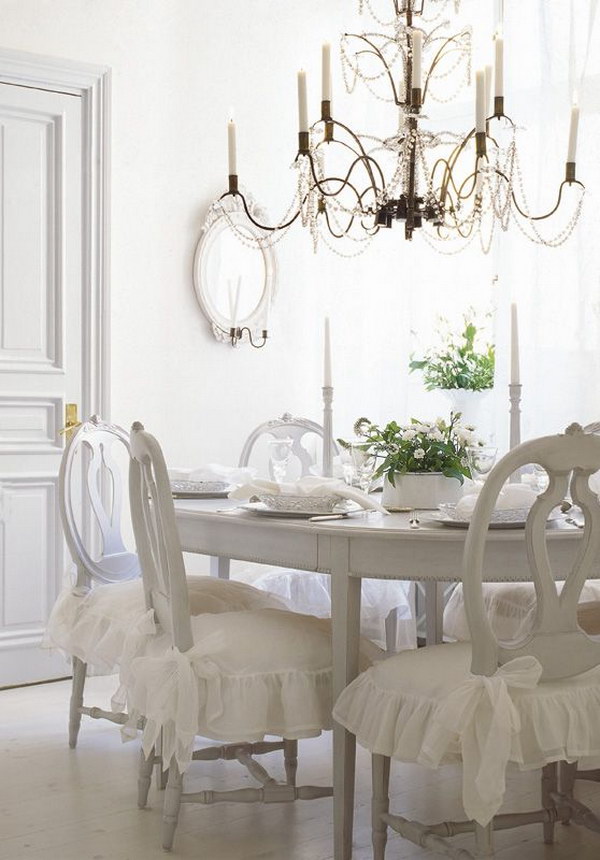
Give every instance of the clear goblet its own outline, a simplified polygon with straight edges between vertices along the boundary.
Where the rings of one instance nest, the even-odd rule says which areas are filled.
[[[471,446],[467,448],[467,457],[472,479],[475,483],[480,478],[484,478],[491,470],[495,464],[497,453],[497,448],[488,446]]]
[[[293,439],[285,437],[276,439],[270,440],[268,444],[269,448],[269,457],[270,473],[273,479],[278,483],[282,483],[285,479],[292,449]]]
[[[353,474],[352,484],[359,487],[363,492],[368,493],[374,473],[376,469],[376,459],[374,455],[364,448],[364,444],[353,443],[350,447],[350,452]]]

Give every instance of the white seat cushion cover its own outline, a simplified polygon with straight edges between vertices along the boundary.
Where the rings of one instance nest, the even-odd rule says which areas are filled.
[[[141,578],[132,581],[88,588],[67,588],[59,595],[49,618],[43,644],[49,648],[58,648],[67,654],[77,657],[100,672],[107,673],[116,671],[127,643],[131,658],[132,648],[137,652],[136,634],[147,632],[147,614]],[[203,613],[215,613],[264,608],[287,608],[282,601],[269,593],[241,583],[200,576],[188,576],[187,580],[191,613],[195,615]]]
[[[128,712],[132,715],[128,725],[134,726],[138,715],[146,716],[143,745],[147,756],[163,728],[163,759],[168,763],[174,753],[182,772],[190,764],[195,735],[226,741],[256,742],[268,735],[294,739],[314,736],[331,727],[332,679],[331,620],[279,610],[263,610],[198,616],[191,620],[195,646],[184,654],[173,648],[163,653],[134,660],[126,676]],[[382,653],[370,643],[362,643],[363,665],[367,666],[375,654]],[[159,649],[162,636],[158,636],[150,647]]]
[[[484,606],[496,638],[504,642],[519,641],[527,635],[532,628],[537,604],[533,583],[484,583],[482,587]],[[462,584],[458,583],[445,607],[443,624],[444,634],[448,639],[458,641],[468,641],[470,636],[464,605]],[[583,588],[579,599],[581,603],[600,600],[600,580],[588,580]],[[564,583],[557,581],[557,592],[561,591]]]
[[[519,658],[506,664],[491,678],[470,675],[471,645],[465,642],[423,648],[412,652],[404,652],[374,665],[356,679],[344,690],[334,708],[334,718],[355,735],[359,743],[370,751],[406,762],[416,762],[433,767],[474,757],[473,745],[496,757],[489,776],[482,770],[475,787],[473,769],[464,776],[463,797],[467,814],[484,825],[500,806],[504,789],[504,768],[509,760],[523,770],[538,768],[551,761],[572,760],[600,755],[600,667],[563,681],[536,683],[542,667],[534,657]],[[485,804],[485,813],[481,812],[482,797],[488,789],[491,797]],[[497,755],[504,756],[503,767],[498,762]],[[523,681],[523,666],[530,675]]]

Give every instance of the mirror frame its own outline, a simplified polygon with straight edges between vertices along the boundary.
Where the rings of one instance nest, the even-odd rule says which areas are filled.
[[[214,201],[209,208],[194,255],[193,272],[194,291],[201,308],[211,326],[212,332],[218,341],[230,343],[231,319],[219,311],[212,300],[207,281],[208,256],[214,243],[224,230],[232,230],[235,234],[235,227],[242,227],[257,239],[264,238],[265,234],[251,222],[245,211],[241,197],[237,195],[229,195]],[[267,309],[267,303],[273,304],[277,287],[277,262],[273,246],[257,245],[256,252],[262,255],[264,270],[264,282],[261,297],[251,313],[237,320],[237,325],[241,328],[247,327],[255,334],[261,334]],[[260,208],[250,194],[244,191],[244,196],[251,216],[262,223],[268,223],[268,217],[264,210]],[[245,336],[239,343],[248,343]],[[243,241],[237,236],[237,241]]]

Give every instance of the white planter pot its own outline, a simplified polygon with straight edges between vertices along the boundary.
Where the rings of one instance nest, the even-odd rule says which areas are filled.
[[[386,477],[383,488],[383,506],[390,510],[405,508],[426,509],[435,509],[442,503],[450,503],[457,502],[461,494],[461,485],[459,480],[455,478],[449,478],[440,473],[409,473],[396,477],[394,486]]]
[[[464,389],[440,389],[450,402],[452,411],[461,413],[461,423],[474,426],[481,437],[486,438],[492,429],[490,425],[491,395],[493,389],[487,389],[480,391],[476,391]]]

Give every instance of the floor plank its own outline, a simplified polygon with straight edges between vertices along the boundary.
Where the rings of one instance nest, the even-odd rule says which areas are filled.
[[[149,809],[140,812],[136,805],[136,773],[139,748],[137,742],[122,744],[117,727],[84,718],[77,751],[68,750],[66,735],[69,682],[0,691],[0,860],[158,860],[165,857],[159,842],[161,796],[152,786]],[[172,855],[205,860],[331,860],[332,803],[328,799],[280,806],[226,804],[205,808],[184,805]],[[406,816],[427,820],[463,817],[460,800],[460,768],[452,766],[433,773],[417,766],[395,765],[392,772],[392,808]],[[497,834],[497,857],[506,860],[599,860],[600,837],[573,826],[556,828],[557,840],[555,846],[543,846],[539,825]],[[354,860],[371,859],[369,819],[370,795],[370,763],[368,755],[359,750]],[[244,787],[254,784],[242,768],[231,762],[195,764],[186,781],[190,789]],[[326,785],[330,780],[330,735],[300,743],[300,781]],[[539,791],[538,774],[509,772],[506,809],[535,808]],[[389,839],[388,860],[431,860],[439,855],[418,848],[394,835]],[[106,705],[115,686],[113,678],[90,677],[85,698],[95,705]],[[578,782],[577,796],[600,811],[600,784]],[[279,753],[265,757],[274,776],[284,776]],[[469,836],[454,840],[458,844],[471,845]]]

